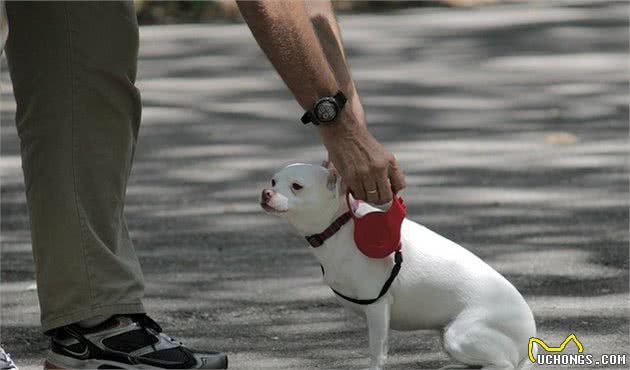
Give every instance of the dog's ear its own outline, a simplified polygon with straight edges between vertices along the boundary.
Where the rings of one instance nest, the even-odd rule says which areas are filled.
[[[327,187],[330,191],[334,193],[336,199],[337,198],[338,198],[342,189],[342,179],[335,168],[329,168],[328,170]]]
[[[337,184],[339,177],[339,176],[336,169],[334,168],[329,168],[328,171],[327,183],[326,185],[328,189],[332,191],[336,191],[337,189]]]

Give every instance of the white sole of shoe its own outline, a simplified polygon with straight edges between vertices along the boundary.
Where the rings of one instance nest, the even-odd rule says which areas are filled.
[[[114,368],[127,369],[161,369],[159,368],[144,364],[135,364],[137,365],[124,364],[117,362],[102,360],[91,359],[87,360],[82,360],[60,355],[48,350],[46,362],[44,364],[44,370],[69,369],[97,369],[101,368],[110,369]]]

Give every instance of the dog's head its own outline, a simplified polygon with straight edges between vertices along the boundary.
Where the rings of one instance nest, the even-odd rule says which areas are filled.
[[[343,204],[343,197],[340,197],[341,187],[341,181],[335,169],[307,164],[297,163],[286,167],[274,175],[271,181],[271,187],[262,190],[260,201],[261,206],[267,213],[284,217],[304,235],[318,233],[328,227]]]

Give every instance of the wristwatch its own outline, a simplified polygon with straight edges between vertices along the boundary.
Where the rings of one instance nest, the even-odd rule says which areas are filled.
[[[333,96],[323,97],[315,103],[312,110],[305,112],[300,121],[304,124],[312,123],[315,125],[324,125],[331,124],[335,119],[348,100],[340,90]]]

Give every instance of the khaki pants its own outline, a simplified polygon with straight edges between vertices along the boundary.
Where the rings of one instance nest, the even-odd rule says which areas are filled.
[[[123,211],[127,182],[132,163],[141,115],[140,95],[135,86],[138,46],[138,29],[132,2],[6,2],[9,27],[6,51],[17,107],[16,122],[21,145],[22,164],[29,212],[42,324],[45,331],[94,316],[142,312],[143,279],[141,270],[130,239]]]

